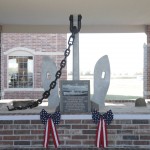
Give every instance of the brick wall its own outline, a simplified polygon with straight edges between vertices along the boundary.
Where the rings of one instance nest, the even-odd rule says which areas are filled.
[[[147,45],[144,46],[144,97],[148,99],[150,99],[150,26],[149,24],[146,28],[147,40]]]
[[[43,136],[44,126],[39,119],[35,119],[36,117],[33,119],[16,120],[12,117],[9,121],[10,116],[6,116],[7,119],[5,121],[4,119],[0,121],[0,149],[12,149],[17,148],[19,149],[23,147],[25,149],[42,149]],[[132,149],[136,150],[140,149],[149,150],[150,148],[150,119],[114,119],[112,123],[108,128],[108,145],[109,145],[107,149],[112,150],[120,149],[132,150]],[[63,119],[57,127],[58,132],[61,144],[60,143],[59,149],[64,150],[68,149],[69,150],[84,150],[82,149],[96,150],[95,141],[96,125],[89,119],[86,120],[84,119],[71,120]],[[49,150],[54,148],[52,141],[52,136],[49,145]],[[30,114],[29,117],[30,119]],[[24,118],[26,117],[21,117]]]
[[[2,69],[2,83],[3,99],[27,99],[25,98],[32,99],[37,99],[42,97],[43,90],[41,90],[42,86],[41,74],[42,74],[41,70],[43,56],[44,56],[44,53],[50,52],[54,53],[58,52],[62,52],[62,54],[48,56],[55,62],[58,69],[60,68],[60,63],[61,61],[64,57],[64,52],[67,46],[66,44],[67,36],[66,34],[34,34],[16,33],[2,33]],[[33,50],[38,53],[38,52],[42,52],[43,55],[38,55],[34,55],[34,86],[33,90],[30,91],[24,90],[15,90],[15,91],[8,89],[7,72],[7,55],[4,55],[4,53],[16,47],[26,48],[29,49]],[[62,79],[66,79],[67,77],[67,68],[65,67],[62,72],[61,80]],[[39,90],[34,90],[35,89],[41,89]]]
[[[0,100],[1,98],[1,32],[2,26],[0,24]]]

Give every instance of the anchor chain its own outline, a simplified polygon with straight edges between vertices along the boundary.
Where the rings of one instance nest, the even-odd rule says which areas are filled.
[[[70,15],[70,30],[72,34],[70,36],[68,40],[68,46],[64,53],[64,58],[61,62],[60,65],[60,69],[56,72],[55,76],[55,80],[52,81],[49,86],[49,89],[42,94],[42,98],[41,98],[36,101],[30,102],[25,106],[20,106],[11,108],[10,109],[8,105],[7,107],[9,111],[18,110],[24,110],[29,108],[31,109],[38,106],[38,105],[42,103],[44,99],[47,99],[50,95],[51,90],[55,88],[57,83],[57,80],[61,77],[62,71],[62,69],[66,66],[66,62],[67,58],[69,55],[71,50],[70,49],[73,44],[74,44],[75,34],[79,32],[81,27],[81,17],[82,19],[81,15],[78,15],[78,28],[75,26],[73,26],[73,15]]]

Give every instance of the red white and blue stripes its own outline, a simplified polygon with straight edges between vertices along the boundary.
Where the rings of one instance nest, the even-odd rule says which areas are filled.
[[[48,144],[50,139],[50,133],[52,133],[52,136],[55,147],[56,149],[58,147],[60,143],[57,131],[55,126],[52,120],[53,119],[48,119],[45,130],[44,131],[44,143],[43,144],[44,148],[48,148]]]
[[[44,136],[44,140],[43,144],[44,148],[48,148],[48,144],[50,140],[50,134],[52,133],[53,142],[55,146],[56,149],[58,147],[60,143],[57,131],[55,125],[59,124],[61,115],[60,116],[60,112],[56,112],[53,114],[49,114],[43,109],[40,113],[40,118],[43,124],[45,124]]]
[[[96,135],[96,145],[99,149],[102,145],[103,148],[106,148],[108,146],[107,135],[107,129],[106,125],[105,120],[101,118],[98,124]]]
[[[107,125],[109,125],[113,119],[113,114],[111,110],[107,111],[107,113],[101,114],[96,110],[95,109],[92,113],[92,118],[94,123],[98,124],[96,134],[96,145],[99,149],[101,147],[106,148],[108,146],[107,131]]]

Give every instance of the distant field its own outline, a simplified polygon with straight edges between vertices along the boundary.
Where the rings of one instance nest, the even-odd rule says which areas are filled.
[[[110,84],[106,98],[108,100],[132,100],[132,99],[134,100],[139,97],[143,97],[143,81],[142,79],[138,79],[134,78],[129,79],[123,78],[125,79],[112,79],[110,80]],[[94,91],[93,86],[93,76],[82,76],[81,75],[80,80],[90,80],[90,92],[91,94],[95,93],[92,91]]]
[[[122,100],[123,99],[127,100],[131,99],[135,99],[139,97],[142,97],[143,95],[143,82],[142,80],[134,79],[111,79],[110,84],[110,85],[107,96],[106,98],[111,99],[118,99]]]
[[[129,96],[125,95],[127,96],[123,95],[107,95],[105,99],[108,100],[134,100],[140,97],[142,96]]]

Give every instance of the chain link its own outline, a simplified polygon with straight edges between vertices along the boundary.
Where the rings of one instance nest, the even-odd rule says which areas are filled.
[[[55,80],[50,83],[49,90],[45,91],[42,95],[42,98],[37,100],[38,101],[31,102],[29,103],[25,106],[20,106],[12,108],[8,108],[10,107],[8,105],[7,107],[9,111],[18,110],[23,110],[25,109],[37,107],[38,105],[42,103],[43,99],[47,99],[50,95],[51,90],[55,88],[57,83],[57,80],[61,77],[62,71],[62,70],[66,65],[66,60],[69,55],[71,50],[70,49],[71,47],[74,43],[75,36],[76,32],[72,32],[72,33],[69,38],[68,41],[68,47],[65,51],[64,54],[64,58],[61,62],[60,65],[60,69],[56,72],[55,76]]]

